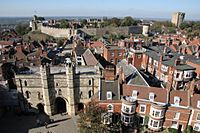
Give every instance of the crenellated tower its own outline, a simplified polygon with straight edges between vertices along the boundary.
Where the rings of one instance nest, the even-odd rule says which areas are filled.
[[[74,83],[75,69],[75,65],[71,63],[67,63],[66,66],[66,75],[68,88],[67,93],[68,91],[68,103],[69,101],[68,106],[68,111],[69,115],[75,115],[76,110],[75,107],[76,105],[75,100]]]
[[[48,63],[46,64],[41,65],[40,70],[41,78],[42,82],[43,92],[44,108],[45,112],[49,115],[52,115],[54,112],[54,106],[55,92],[54,88],[52,84],[54,83],[52,82],[51,81],[52,77],[51,79],[50,69],[50,65]]]

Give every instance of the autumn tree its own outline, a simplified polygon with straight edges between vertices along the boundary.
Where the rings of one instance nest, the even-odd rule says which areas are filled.
[[[100,108],[96,102],[92,102],[88,104],[85,109],[83,113],[82,111],[79,116],[80,116],[79,121],[78,119],[80,131],[82,133],[101,133],[106,131],[106,126],[102,123],[101,122],[101,117],[102,113],[103,113],[106,111],[101,108]]]

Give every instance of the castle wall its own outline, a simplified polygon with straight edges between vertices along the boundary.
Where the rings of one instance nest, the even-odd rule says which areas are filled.
[[[135,34],[142,34],[142,28],[144,27],[140,26],[131,26],[127,27],[108,27],[100,28],[96,28],[80,29],[90,35],[102,36],[106,34],[114,34],[125,35],[129,35],[130,33]]]
[[[56,28],[45,26],[41,26],[41,32],[57,38],[61,37],[65,38],[69,38],[70,36],[74,35],[76,31],[72,29],[68,28]]]

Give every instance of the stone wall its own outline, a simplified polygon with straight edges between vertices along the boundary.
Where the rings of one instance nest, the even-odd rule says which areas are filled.
[[[41,32],[57,38],[61,37],[66,38],[70,38],[70,36],[75,35],[76,31],[72,29],[68,28],[56,28],[45,26],[41,26]]]
[[[44,71],[40,71],[40,73],[28,74],[15,75],[16,83],[18,91],[22,92],[21,91],[21,86],[23,91],[24,96],[29,103],[30,103],[32,107],[36,108],[39,103],[43,104],[45,108],[47,102],[48,98],[52,101],[53,105],[49,105],[52,107],[50,108],[55,108],[54,102],[57,97],[62,97],[66,102],[67,112],[70,114],[74,114],[77,112],[68,112],[70,111],[73,98],[74,96],[74,100],[73,102],[76,106],[80,103],[86,104],[90,99],[93,95],[97,93],[99,88],[100,75],[98,73],[92,74],[75,74],[75,72],[72,74],[74,75],[72,81],[69,78],[69,72],[66,71],[66,67],[62,66],[64,67],[51,67],[50,74],[48,74],[47,70],[46,72],[48,79],[44,78],[46,76],[42,76],[42,73],[46,73]],[[69,82],[73,82],[73,87],[74,95],[72,95],[71,91],[69,86],[70,86]],[[26,95],[26,91],[30,92],[29,95],[29,99]],[[48,89],[45,89],[45,83],[48,84]],[[47,92],[43,91],[45,90],[49,91]],[[38,97],[38,94],[40,94],[40,97]],[[39,68],[36,69],[39,71]],[[21,84],[20,86],[20,82],[21,80]],[[55,70],[57,69],[58,71]]]
[[[116,34],[125,35],[129,35],[130,33],[135,34],[142,34],[142,28],[144,27],[140,26],[132,26],[128,27],[112,27],[96,28],[80,29],[82,31],[90,35],[103,36],[101,35],[110,34]]]

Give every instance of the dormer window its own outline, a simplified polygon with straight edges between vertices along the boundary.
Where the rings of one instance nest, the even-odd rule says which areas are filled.
[[[133,99],[137,99],[138,91],[134,90],[133,89],[132,95]]]
[[[198,100],[197,103],[197,108],[200,108],[200,100]]]
[[[180,101],[180,97],[176,96],[174,98],[174,104],[178,106],[179,106]]]
[[[113,92],[109,91],[107,93],[107,100],[111,100],[112,98],[112,93]]]
[[[111,104],[110,103],[107,107],[108,112],[113,112],[113,105]]]
[[[154,93],[150,92],[149,95],[149,99],[150,101],[154,101],[155,95]]]

